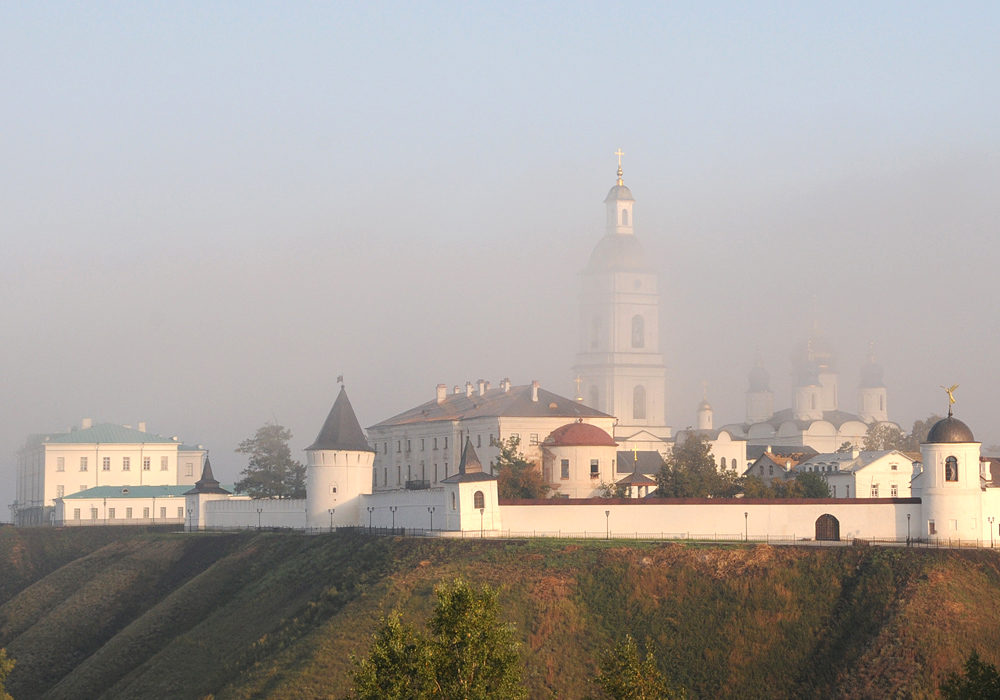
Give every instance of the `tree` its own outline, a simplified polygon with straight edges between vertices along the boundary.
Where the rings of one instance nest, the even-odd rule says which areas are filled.
[[[629,484],[620,484],[613,482],[606,482],[602,480],[599,486],[600,498],[632,498],[632,486]]]
[[[491,466],[496,470],[498,482],[498,497],[502,499],[537,499],[546,497],[550,487],[544,480],[541,473],[534,463],[528,462],[519,449],[521,439],[515,435],[506,440],[491,438],[491,444],[499,449],[499,455]]]
[[[773,479],[769,484],[756,476],[745,476],[742,481],[743,493],[746,498],[830,498],[830,489],[828,484],[822,476],[813,472],[797,472],[793,478]]]
[[[716,466],[708,438],[701,434],[689,434],[681,444],[675,444],[671,453],[665,460],[656,479],[658,484],[657,495],[664,497],[727,497],[735,495],[740,489],[739,477],[729,470],[720,471]]]
[[[802,488],[802,498],[829,498],[831,495],[830,487],[827,481],[821,475],[814,472],[798,472],[795,477],[795,482]]]
[[[952,672],[941,687],[943,700],[1000,700],[1000,674],[995,666],[981,660],[977,652],[973,651],[965,662],[965,672],[963,676]]]
[[[427,626],[431,636],[422,635],[400,621],[398,612],[383,619],[373,638],[368,658],[360,661],[354,658],[353,697],[359,700],[423,700],[430,698],[437,700],[521,700],[527,696],[521,682],[521,662],[511,626],[502,621],[497,591],[487,585],[478,590],[459,578],[450,585],[441,586],[436,591],[437,601],[434,613]]]
[[[615,644],[614,648],[605,652],[599,663],[599,672],[593,682],[598,686],[606,697],[612,700],[680,700],[687,697],[683,689],[672,687],[661,674],[651,653],[648,648],[650,644],[648,640],[645,658],[641,660],[636,642],[630,635],[626,634],[625,638]]]
[[[837,450],[838,453],[844,453],[851,452],[855,447],[853,443],[849,441],[845,441]]]
[[[355,666],[354,675],[354,693],[357,700],[421,700],[432,697],[436,686],[431,651],[427,639],[402,623],[398,612],[394,612],[387,618],[382,618],[380,625],[374,635],[368,658],[360,661],[352,657]]]
[[[863,449],[867,451],[898,450],[906,450],[910,438],[900,429],[892,424],[884,423],[877,423],[873,421],[868,427],[863,443]]]
[[[282,426],[274,423],[268,423],[258,429],[253,437],[241,442],[235,452],[250,455],[248,466],[241,473],[242,478],[236,484],[237,490],[256,498],[279,498],[302,499],[306,497],[305,480],[305,467],[291,457],[288,441],[292,437],[291,432]]]
[[[7,656],[5,649],[0,649],[0,700],[12,700],[12,696],[6,692],[5,687],[7,679],[15,664],[15,660]]]

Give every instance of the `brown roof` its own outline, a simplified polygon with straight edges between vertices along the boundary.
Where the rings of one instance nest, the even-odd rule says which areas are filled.
[[[611,417],[606,414],[569,399],[539,388],[537,401],[532,401],[532,385],[512,386],[508,392],[499,387],[487,390],[482,396],[475,392],[469,398],[464,393],[447,395],[440,404],[435,399],[376,424],[371,428],[376,428],[436,421],[461,420],[485,417],[563,417],[568,418],[591,417]]]
[[[557,446],[607,446],[614,447],[618,445],[611,436],[605,431],[596,426],[584,423],[570,423],[554,430],[544,441],[544,445]]]

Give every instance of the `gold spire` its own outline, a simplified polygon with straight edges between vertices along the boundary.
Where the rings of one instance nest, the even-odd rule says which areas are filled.
[[[621,164],[621,158],[624,154],[620,148],[614,154],[618,156],[617,186],[623,186],[623,172]]]

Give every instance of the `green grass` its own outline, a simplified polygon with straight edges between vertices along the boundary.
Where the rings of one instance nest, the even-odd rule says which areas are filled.
[[[69,698],[169,698],[229,700],[339,698],[348,688],[351,654],[363,654],[379,617],[398,607],[406,618],[421,625],[433,609],[435,585],[459,576],[500,587],[504,611],[522,641],[525,682],[532,698],[583,698],[595,693],[590,683],[599,653],[626,633],[651,644],[664,674],[699,698],[934,698],[939,681],[976,647],[987,661],[997,664],[1000,647],[1000,559],[992,552],[862,548],[812,548],[569,541],[455,541],[284,534],[183,535],[95,528],[61,532],[0,529],[0,642],[18,662],[7,686],[17,700]]]

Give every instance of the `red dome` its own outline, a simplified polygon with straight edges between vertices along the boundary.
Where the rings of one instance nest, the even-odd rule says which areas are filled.
[[[607,432],[593,425],[582,423],[572,423],[560,427],[555,430],[545,439],[544,444],[554,446],[605,446],[614,447],[618,445]]]

